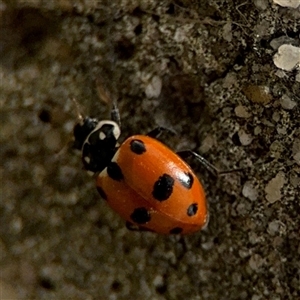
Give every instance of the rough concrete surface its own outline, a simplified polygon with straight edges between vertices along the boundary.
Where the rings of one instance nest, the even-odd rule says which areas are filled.
[[[299,202],[300,138],[299,114],[300,78],[297,56],[293,56],[293,63],[279,68],[273,63],[279,47],[287,44],[299,49],[300,11],[294,8],[283,7],[266,0],[242,1],[143,1],[122,0],[104,1],[88,0],[76,1],[9,0],[0,2],[0,74],[1,128],[0,278],[3,296],[17,294],[16,299],[266,299],[300,299],[300,206]],[[119,103],[122,117],[123,138],[136,133],[145,133],[159,124],[177,130],[177,136],[162,136],[166,143],[175,149],[191,149],[200,153],[221,170],[239,168],[243,170],[214,178],[195,161],[189,161],[205,187],[210,208],[210,222],[206,230],[187,236],[162,236],[151,233],[126,231],[122,220],[99,198],[93,180],[83,171],[80,158],[69,146],[77,116],[71,98],[75,97],[84,113],[103,118],[107,116],[107,108],[99,99],[97,83],[100,78]]]

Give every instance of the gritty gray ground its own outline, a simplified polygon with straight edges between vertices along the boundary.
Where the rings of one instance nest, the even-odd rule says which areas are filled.
[[[299,9],[284,8],[267,1],[146,1],[70,1],[20,1],[1,2],[0,55],[1,149],[0,256],[0,280],[12,287],[18,299],[275,299],[300,299],[300,221],[299,186],[300,160],[299,93],[299,70],[283,71],[274,65],[273,57],[280,45],[287,43],[299,48]],[[100,79],[104,80],[106,87],[118,100],[122,117],[122,139],[135,133],[145,133],[158,125],[176,129],[178,136],[162,136],[167,144],[177,150],[190,148],[200,153],[220,169],[244,168],[242,172],[231,173],[216,179],[194,161],[190,162],[205,187],[210,208],[210,222],[206,230],[189,236],[161,236],[151,233],[127,232],[122,221],[98,196],[94,182],[82,169],[80,156],[69,148],[77,113],[70,98],[75,97],[85,113],[102,118],[107,117],[107,108],[99,99],[96,81]]]

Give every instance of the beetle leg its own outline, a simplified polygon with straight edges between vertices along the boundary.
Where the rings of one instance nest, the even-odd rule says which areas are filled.
[[[176,131],[170,128],[165,128],[167,127],[158,126],[160,127],[157,127],[148,133],[147,136],[154,138],[158,138],[163,132],[167,132],[174,135],[178,134],[176,132]]]
[[[204,167],[211,173],[215,176],[217,177],[220,173],[220,171],[212,164],[203,157],[201,156],[197,153],[191,150],[185,150],[177,152],[177,155],[181,157],[183,159],[185,159],[191,156],[192,156],[197,160],[198,160],[203,167]]]
[[[144,231],[153,232],[153,231],[142,226],[137,225],[132,223],[128,221],[126,221],[126,228],[131,231]]]
[[[183,150],[185,151],[181,151],[177,152],[177,155],[181,157],[183,159],[185,159],[191,156],[192,156],[198,160],[202,166],[206,168],[210,173],[217,177],[220,175],[242,171],[246,168],[241,168],[233,169],[222,171],[220,170],[203,157],[197,153],[191,150]]]

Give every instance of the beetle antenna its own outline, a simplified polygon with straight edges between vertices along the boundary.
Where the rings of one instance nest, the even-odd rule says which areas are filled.
[[[112,97],[104,86],[103,80],[97,79],[96,83],[97,85],[97,90],[100,100],[110,106],[111,106],[111,120],[112,120],[117,123],[120,128],[121,126],[121,120],[119,111],[115,97]]]
[[[199,161],[201,165],[205,168],[212,174],[216,177],[227,174],[232,173],[243,171],[247,168],[241,168],[226,170],[220,170],[207,160],[203,157],[197,153],[193,151],[189,150],[183,150],[185,151],[180,151],[176,153],[180,156],[180,157],[184,159],[190,156],[194,157],[195,159]]]
[[[84,120],[84,119],[80,111],[80,107],[79,104],[75,98],[71,98],[71,99],[75,106],[77,117],[78,120],[80,124],[83,124]]]
[[[119,127],[121,127],[121,120],[119,110],[115,99],[112,103],[111,115],[111,119],[118,124]]]

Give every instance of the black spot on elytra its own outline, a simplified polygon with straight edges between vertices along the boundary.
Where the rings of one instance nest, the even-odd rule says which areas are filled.
[[[138,208],[136,208],[133,212],[130,217],[132,221],[138,224],[144,224],[150,221],[151,220],[151,216],[149,212],[146,208],[142,207]]]
[[[144,142],[140,140],[136,139],[130,142],[130,148],[132,152],[139,155],[144,153],[145,151],[146,153],[146,148]]]
[[[101,197],[102,198],[105,200],[107,200],[107,196],[103,189],[101,187],[97,186],[97,190],[99,194]]]
[[[194,180],[193,175],[189,172],[184,172],[182,176],[179,178],[178,179],[179,181],[185,188],[190,189],[191,189],[194,182]]]
[[[170,234],[180,234],[183,230],[183,229],[179,227],[176,227],[170,230]]]
[[[198,204],[196,203],[194,203],[190,205],[187,210],[187,215],[191,217],[192,216],[193,216],[197,213],[198,209]]]
[[[107,166],[107,170],[108,176],[114,180],[119,181],[123,179],[124,177],[121,169],[117,163],[116,162],[112,162]]]
[[[173,191],[174,180],[171,176],[167,174],[163,174],[163,175],[159,177],[159,178],[155,183],[154,185],[152,194],[155,199],[159,201],[163,201],[168,199],[171,195]]]

